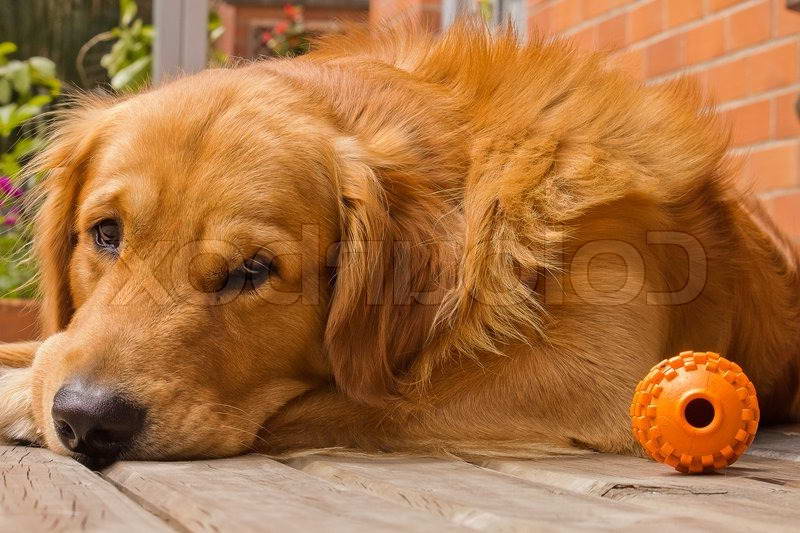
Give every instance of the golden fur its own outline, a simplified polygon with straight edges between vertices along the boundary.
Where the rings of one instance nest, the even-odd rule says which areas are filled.
[[[636,453],[626,413],[635,384],[659,360],[685,349],[717,351],[740,363],[758,388],[765,421],[800,420],[800,287],[797,257],[768,220],[735,191],[726,159],[727,140],[704,101],[686,83],[647,87],[608,67],[603,56],[576,54],[567,43],[536,41],[521,47],[510,32],[495,36],[464,22],[438,38],[415,28],[329,39],[308,56],[203,72],[130,97],[87,97],[66,116],[36,167],[50,171],[36,228],[46,331],[54,335],[35,352],[33,345],[0,347],[0,361],[15,366],[31,358],[32,369],[15,369],[15,388],[0,393],[15,400],[16,424],[26,418],[24,380],[30,379],[35,432],[19,425],[14,431],[63,453],[49,417],[54,392],[77,374],[110,385],[149,407],[147,427],[127,456],[145,458],[223,456],[252,449],[272,453],[324,447],[428,453],[524,455],[540,443],[573,445],[611,452]],[[278,273],[257,293],[224,298],[212,290],[223,274],[260,249],[274,256]],[[112,216],[123,220],[123,249],[117,261],[97,253],[88,233],[93,223]]]

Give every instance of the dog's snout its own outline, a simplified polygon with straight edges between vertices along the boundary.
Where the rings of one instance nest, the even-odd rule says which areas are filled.
[[[133,402],[107,388],[87,384],[79,381],[66,384],[55,395],[52,410],[52,414],[56,432],[63,445],[70,451],[90,457],[114,459],[130,447],[134,439],[143,428],[146,410]]]

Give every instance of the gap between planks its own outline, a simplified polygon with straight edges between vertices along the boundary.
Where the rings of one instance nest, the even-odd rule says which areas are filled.
[[[555,455],[536,460],[487,460],[478,465],[459,461],[418,458],[356,458],[313,456],[281,463],[256,455],[214,461],[118,463],[98,476],[69,459],[36,448],[0,448],[0,530],[47,531],[101,530],[106,531],[297,531],[323,527],[332,531],[438,531],[478,529],[505,531],[606,529],[639,530],[658,522],[660,529],[745,531],[769,526],[772,531],[791,530],[800,520],[800,429],[800,425],[762,430],[750,452],[722,474],[706,476],[683,476],[646,459],[601,454]]]

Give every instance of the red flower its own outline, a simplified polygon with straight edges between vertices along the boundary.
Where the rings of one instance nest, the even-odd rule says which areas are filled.
[[[273,30],[275,34],[280,35],[285,33],[289,28],[289,23],[285,21],[280,21],[274,26]]]
[[[273,37],[271,33],[267,31],[266,31],[262,33],[261,37],[262,43],[267,44]]]
[[[295,19],[300,16],[302,10],[298,7],[290,4],[286,4],[283,8],[284,13],[290,18]]]

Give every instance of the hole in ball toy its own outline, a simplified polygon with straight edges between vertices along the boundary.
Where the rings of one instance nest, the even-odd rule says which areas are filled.
[[[695,398],[688,403],[684,410],[684,415],[687,422],[692,426],[696,428],[704,428],[711,424],[715,415],[715,411],[714,407],[710,401],[704,398]]]

